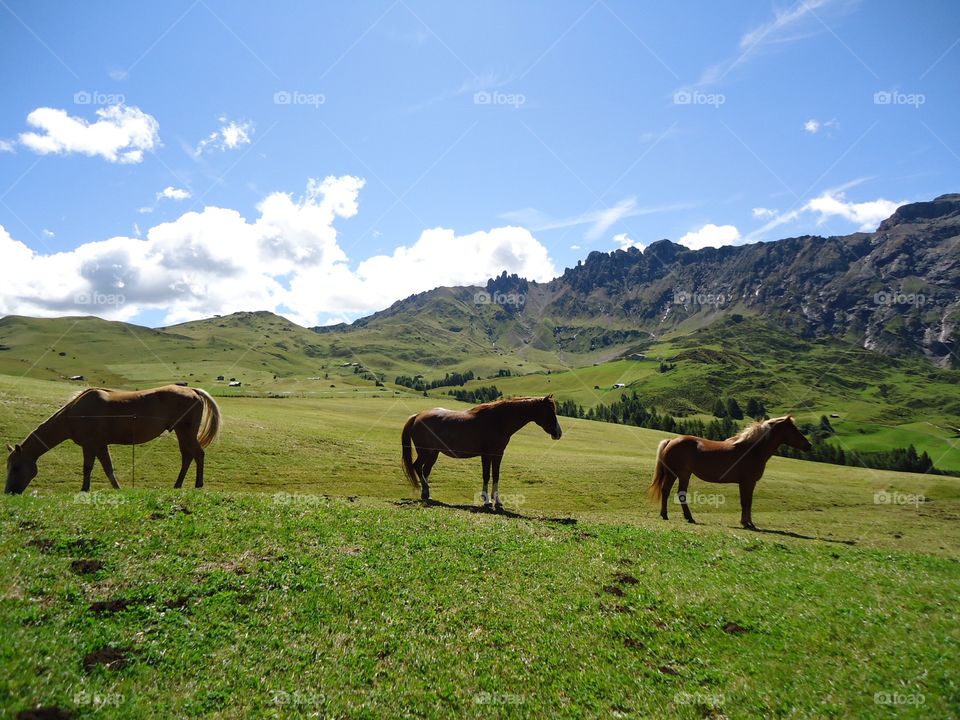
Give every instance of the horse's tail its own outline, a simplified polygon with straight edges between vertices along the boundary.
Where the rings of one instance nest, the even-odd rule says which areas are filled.
[[[205,448],[213,442],[217,437],[219,433],[221,425],[221,416],[219,408],[211,395],[202,389],[198,388],[194,388],[195,392],[199,395],[203,402],[204,408],[203,417],[197,438],[202,448]]]
[[[420,482],[414,469],[412,454],[412,442],[411,438],[413,425],[418,415],[414,414],[408,419],[403,428],[402,435],[402,463],[405,474],[412,486],[415,488],[420,488]]]
[[[671,440],[665,439],[659,443],[657,450],[655,470],[652,482],[648,489],[648,496],[652,502],[659,503],[662,498],[664,486],[669,476],[669,472],[664,464],[662,456],[667,445]]]

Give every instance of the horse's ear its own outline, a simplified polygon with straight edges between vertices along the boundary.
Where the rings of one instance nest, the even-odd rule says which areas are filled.
[[[9,452],[14,452],[14,447],[8,444],[7,443],[7,448]]]
[[[20,445],[18,444],[16,444],[13,449],[14,452],[21,453],[22,451],[22,449]]]
[[[545,399],[552,400],[553,398],[553,393],[551,393],[547,395],[546,394]]]

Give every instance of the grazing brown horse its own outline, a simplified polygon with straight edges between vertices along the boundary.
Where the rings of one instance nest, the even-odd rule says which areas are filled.
[[[751,514],[754,487],[763,474],[766,464],[777,448],[783,444],[805,451],[811,450],[811,445],[794,423],[790,415],[752,424],[738,435],[723,441],[714,441],[694,436],[686,435],[663,441],[659,444],[654,476],[648,492],[652,501],[661,503],[661,517],[668,520],[667,501],[675,480],[679,480],[678,496],[685,519],[691,523],[695,522],[687,503],[687,489],[691,474],[711,483],[738,483],[741,508],[741,524],[748,529],[755,529]]]
[[[203,487],[204,449],[217,437],[221,422],[219,408],[210,395],[202,389],[169,385],[160,388],[131,392],[92,388],[79,392],[59,410],[35,429],[22,443],[10,448],[7,464],[6,492],[20,494],[37,474],[37,461],[40,456],[66,440],[72,440],[83,448],[83,478],[82,491],[88,491],[95,459],[99,460],[113,487],[119,489],[108,448],[110,444],[134,445],[147,442],[167,431],[176,431],[183,463],[174,487],[180,488],[191,462],[196,461],[196,487]]]
[[[543,397],[515,398],[481,404],[466,411],[453,411],[441,408],[423,411],[410,417],[402,430],[402,460],[405,473],[413,487],[421,489],[421,498],[425,501],[430,499],[428,477],[440,453],[455,458],[481,457],[483,481],[482,500],[486,510],[492,507],[488,493],[488,484],[492,468],[493,482],[493,505],[498,511],[503,509],[498,490],[500,466],[504,451],[512,435],[530,422],[535,422],[556,441],[561,437],[562,431],[556,415],[556,405],[551,395]],[[415,445],[417,452],[416,462],[412,457],[412,449]]]

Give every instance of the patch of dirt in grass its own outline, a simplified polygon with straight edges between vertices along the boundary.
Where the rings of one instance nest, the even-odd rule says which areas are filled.
[[[67,549],[81,553],[90,553],[99,549],[102,544],[99,540],[91,538],[79,538],[69,541],[66,545]]]
[[[618,597],[623,597],[625,594],[624,590],[619,587],[612,585],[604,586],[603,589],[604,592]]]
[[[678,676],[680,675],[679,671],[672,667],[668,665],[658,666],[658,670],[663,674],[674,676]]]
[[[42,706],[36,708],[19,711],[15,717],[18,720],[72,720],[75,716],[73,712],[69,710],[54,706]]]
[[[131,600],[119,598],[102,601],[96,601],[90,604],[88,610],[95,615],[102,616],[121,612],[135,604]]]
[[[18,529],[25,530],[37,530],[40,526],[38,522],[31,520],[20,520],[17,524]]]
[[[743,634],[749,632],[748,629],[734,622],[727,622],[723,627],[723,631],[727,633],[736,635]]]
[[[629,636],[625,636],[623,640],[625,647],[632,649],[641,650],[645,649],[645,645],[641,642]]]
[[[82,575],[95,573],[103,569],[105,565],[102,561],[90,559],[80,559],[72,561],[71,565],[71,569],[74,573]]]
[[[35,538],[30,540],[26,544],[26,546],[34,548],[38,550],[42,553],[47,554],[52,552],[55,544],[53,540],[48,538]]]
[[[82,661],[82,666],[86,672],[90,672],[100,665],[111,671],[124,669],[131,661],[134,654],[133,648],[123,647],[103,646],[85,655]]]
[[[614,576],[615,581],[621,585],[635,585],[639,583],[639,580],[635,577],[627,573],[621,572],[617,572]]]

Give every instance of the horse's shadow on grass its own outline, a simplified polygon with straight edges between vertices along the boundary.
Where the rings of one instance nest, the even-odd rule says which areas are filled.
[[[790,531],[759,528],[753,528],[751,532],[771,534],[798,539],[819,541],[826,542],[849,545],[855,545],[857,541],[851,540],[841,540],[810,536]],[[741,529],[739,526],[734,529]]]
[[[491,510],[474,504],[453,504],[431,499],[426,501],[414,499],[404,499],[394,503],[402,507],[418,506],[423,507],[434,507],[476,514],[486,514],[515,519],[545,522],[567,525],[573,525],[577,524],[576,518],[569,517],[557,518],[530,515],[526,515],[506,509],[498,510]]]

